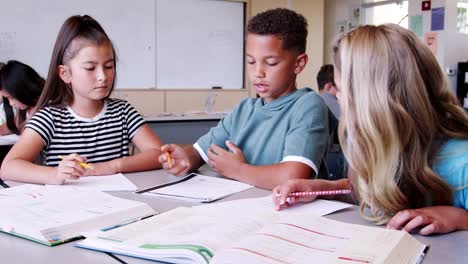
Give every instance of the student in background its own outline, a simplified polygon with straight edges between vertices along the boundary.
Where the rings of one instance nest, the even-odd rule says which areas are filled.
[[[337,100],[336,95],[337,91],[336,86],[334,80],[334,69],[332,64],[326,64],[321,67],[317,75],[317,82],[320,94],[326,104],[337,120],[339,120],[340,116],[340,107]]]
[[[387,228],[414,231],[424,235],[468,229],[468,118],[449,88],[441,68],[430,50],[410,31],[396,25],[389,24],[378,26],[362,26],[340,37],[334,47],[335,77],[342,114],[340,121],[340,140],[351,171],[349,180],[329,181],[312,181],[302,180],[290,181],[274,189],[276,207],[287,206],[293,203],[311,201],[316,197],[287,198],[291,192],[342,189],[353,188],[360,204],[361,214],[369,220],[377,224],[387,224]]]
[[[321,67],[316,77],[320,95],[330,111],[329,114],[329,126],[331,138],[331,145],[327,157],[327,162],[329,173],[328,179],[332,180],[344,178],[346,177],[346,162],[339,144],[338,131],[338,123],[340,115],[340,108],[336,96],[337,90],[334,79],[334,69],[332,64],[326,64]]]
[[[305,52],[307,32],[307,23],[304,17],[288,9],[272,9],[256,15],[248,22],[246,44],[246,58],[248,75],[260,98],[246,98],[226,117],[193,145],[184,148],[176,145],[166,145],[162,147],[163,153],[167,151],[169,155],[161,155],[159,161],[163,163],[163,168],[173,175],[181,175],[197,169],[206,161],[217,172],[226,177],[269,189],[289,179],[300,178],[316,178],[327,177],[327,169],[324,162],[329,144],[328,111],[320,96],[308,88],[296,89],[296,77],[306,66],[308,58]]]
[[[78,179],[82,176],[114,174],[115,173],[156,169],[162,166],[156,161],[160,153],[161,142],[134,108],[126,101],[108,98],[114,87],[116,71],[116,55],[111,41],[98,22],[89,16],[71,16],[61,28],[55,44],[48,76],[44,89],[38,103],[38,111],[32,116],[20,138],[4,159],[1,169],[2,179],[36,183],[61,184],[70,179]],[[129,156],[129,146],[130,141],[141,151],[137,155]],[[41,152],[46,166],[37,165],[32,162]],[[92,163],[92,169],[86,169],[82,162]]]
[[[18,61],[10,60],[4,67],[0,69],[0,94],[3,98],[3,108],[5,112],[5,124],[0,126],[0,132],[2,135],[9,134],[20,134],[27,120],[31,115],[37,103],[43,89],[45,81],[34,69],[29,66]]]

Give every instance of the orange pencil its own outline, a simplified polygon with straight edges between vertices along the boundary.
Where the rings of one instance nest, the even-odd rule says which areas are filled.
[[[165,153],[167,161],[168,161],[169,167],[172,167],[172,159],[168,151],[165,152]]]
[[[80,166],[86,169],[93,169],[93,167],[87,163],[83,162],[76,161]],[[63,156],[59,156],[59,158],[63,160],[64,158]]]

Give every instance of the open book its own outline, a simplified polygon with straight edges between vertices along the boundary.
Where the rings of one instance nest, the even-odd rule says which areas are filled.
[[[98,229],[106,229],[135,221],[155,214],[154,210],[144,203],[118,198],[102,192],[90,190],[83,190],[75,187],[30,185],[26,184],[17,187],[0,190],[0,231],[32,240],[46,245],[53,246],[81,237],[82,232]]]
[[[181,207],[148,219],[106,232],[97,233],[76,244],[78,247],[171,263],[351,263],[351,261],[362,263],[416,263],[427,247],[405,232],[343,223],[321,217],[313,213],[295,212],[297,213],[277,212],[273,210],[247,210],[241,214],[236,208],[230,213],[218,206],[199,206],[190,208]]]

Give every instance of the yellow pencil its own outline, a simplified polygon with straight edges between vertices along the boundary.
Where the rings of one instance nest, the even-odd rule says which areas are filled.
[[[87,163],[83,162],[76,161],[80,166],[86,169],[93,169],[93,167]],[[63,160],[64,158],[64,157],[60,155],[59,158]]]
[[[168,151],[165,152],[165,153],[167,161],[168,161],[169,167],[172,167],[172,159]]]

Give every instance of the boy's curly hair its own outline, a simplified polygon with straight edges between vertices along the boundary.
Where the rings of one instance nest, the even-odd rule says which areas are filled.
[[[272,9],[260,13],[251,18],[247,26],[247,33],[262,35],[275,35],[283,41],[283,48],[286,50],[292,50],[304,53],[306,49],[306,40],[308,32],[307,29],[308,24],[306,19],[301,15],[289,9],[283,8],[278,8]]]

